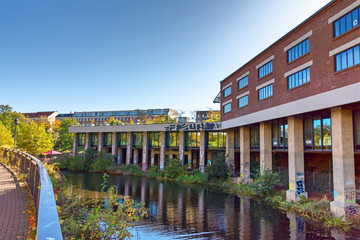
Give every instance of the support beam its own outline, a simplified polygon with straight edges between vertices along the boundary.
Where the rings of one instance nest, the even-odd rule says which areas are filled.
[[[151,149],[151,166],[153,167],[155,164],[155,154],[154,149]]]
[[[166,145],[166,132],[161,132],[161,141],[160,158],[160,170],[164,170],[165,165],[165,161]]]
[[[113,132],[112,135],[112,147],[111,154],[114,156],[118,155],[117,154],[117,143],[116,134],[117,136],[116,132]]]
[[[131,163],[132,155],[132,132],[128,132],[127,135],[127,143],[126,158],[126,165],[129,165]]]
[[[330,205],[331,211],[335,217],[342,217],[345,219],[359,214],[359,206],[356,202],[355,181],[354,155],[353,134],[353,126],[352,111],[341,107],[338,107],[331,109],[332,141],[333,171],[334,195],[334,200]]]
[[[293,116],[288,118],[288,158],[289,180],[289,189],[286,193],[286,199],[288,202],[293,201],[298,201],[300,198],[300,196],[305,196],[307,199],[308,195],[305,190],[304,167],[304,151],[303,128],[303,119]]]
[[[233,130],[229,130],[227,131],[226,140],[226,163],[228,167],[229,165],[234,172],[234,166],[235,148],[235,131]]]
[[[91,143],[90,136],[89,132],[86,132],[85,135],[85,144],[84,149],[85,153],[90,146],[90,141]]]
[[[75,156],[77,155],[78,143],[78,133],[74,133],[73,136],[73,151],[72,155]]]
[[[205,155],[206,150],[205,131],[200,131],[200,157],[199,168],[201,172],[204,172],[205,168],[205,161],[206,153]]]
[[[104,133],[100,132],[98,134],[98,152],[102,152],[103,146],[103,134]]]
[[[185,141],[185,136],[184,131],[180,131],[179,134],[179,159],[182,164],[183,167],[184,164],[184,157]]]
[[[134,148],[133,153],[134,154],[133,157],[133,164],[136,165],[138,164],[139,158],[138,160],[139,153],[139,149],[138,148]]]
[[[265,171],[272,171],[272,134],[271,130],[272,128],[271,123],[267,122],[261,122],[260,125],[260,170],[262,175]]]
[[[250,131],[249,127],[245,126],[241,126],[243,127],[240,127],[240,173],[241,181],[245,184],[246,184],[253,181],[250,177]]]
[[[143,132],[143,145],[142,162],[142,171],[146,171],[148,166],[147,167],[148,151],[148,134],[147,132]]]

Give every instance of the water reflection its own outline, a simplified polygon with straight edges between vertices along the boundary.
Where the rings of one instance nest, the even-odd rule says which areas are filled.
[[[137,239],[211,239],[240,239],[244,240],[257,239],[271,240],[282,239],[318,239],[352,239],[353,233],[343,233],[335,230],[332,238],[330,232],[312,225],[308,227],[307,223],[294,213],[285,213],[275,210],[264,204],[250,199],[213,192],[203,188],[183,186],[175,182],[164,182],[148,179],[144,177],[111,176],[108,183],[116,186],[119,194],[134,197],[135,201],[144,202],[153,217],[143,221],[131,231]],[[65,172],[67,178],[68,190],[69,195],[78,194],[85,198],[92,198],[97,199],[102,196],[99,192],[102,181],[102,174],[77,173]]]

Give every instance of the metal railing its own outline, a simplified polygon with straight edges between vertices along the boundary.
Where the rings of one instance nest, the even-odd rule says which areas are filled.
[[[19,167],[20,173],[24,175],[33,199],[34,203],[35,215],[37,223],[37,239],[46,239],[59,240],[63,239],[61,230],[54,193],[52,182],[46,169],[40,160],[29,154],[20,151],[3,148],[3,158],[9,161],[10,165]]]

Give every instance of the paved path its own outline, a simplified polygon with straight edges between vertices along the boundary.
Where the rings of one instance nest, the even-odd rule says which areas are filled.
[[[7,240],[26,239],[29,224],[27,218],[27,214],[26,212],[28,204],[28,199],[25,190],[21,188],[10,171],[1,164],[0,165],[0,240]]]

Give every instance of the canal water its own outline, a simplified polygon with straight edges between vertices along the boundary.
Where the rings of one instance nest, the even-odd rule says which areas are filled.
[[[172,239],[242,239],[246,240],[255,239],[273,240],[282,239],[359,239],[360,235],[353,232],[345,232],[325,229],[320,226],[306,222],[300,217],[292,213],[284,213],[261,202],[247,198],[241,198],[237,196],[215,192],[205,188],[194,186],[188,186],[174,182],[153,180],[145,177],[139,177],[110,175],[109,184],[116,185],[119,194],[134,197],[135,201],[144,202],[152,217],[137,224],[131,231],[135,239],[151,240]],[[97,199],[101,197],[100,190],[100,185],[103,181],[102,174],[92,173],[85,173],[63,172],[67,179],[67,191],[70,196],[78,194],[85,198]]]

